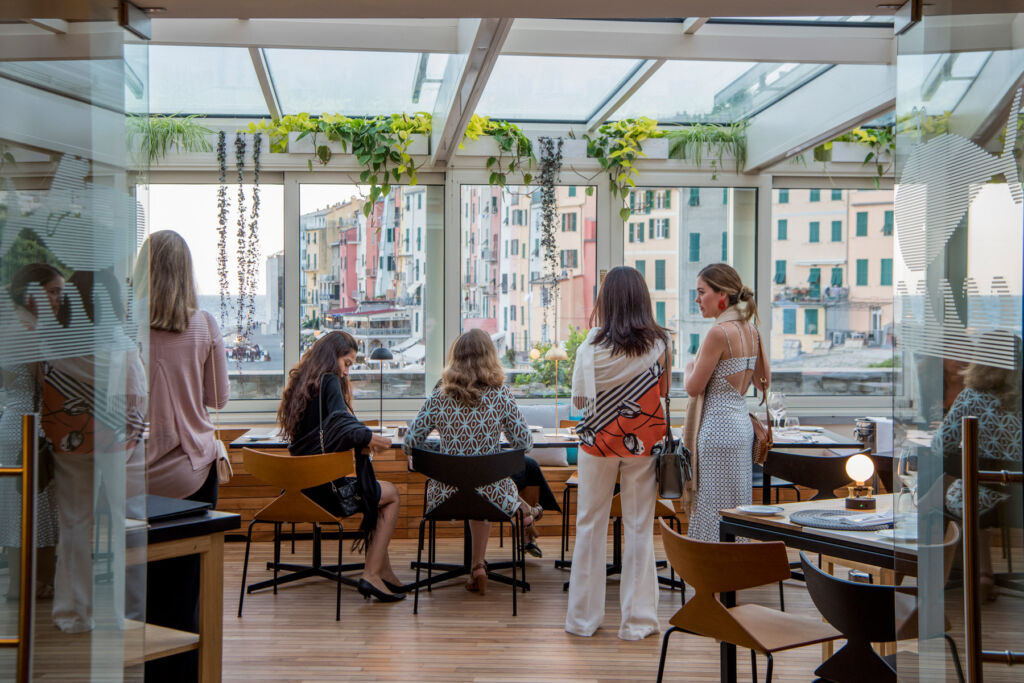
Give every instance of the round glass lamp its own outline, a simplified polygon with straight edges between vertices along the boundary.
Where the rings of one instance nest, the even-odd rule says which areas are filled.
[[[856,484],[848,487],[848,496],[845,501],[846,509],[865,510],[872,510],[876,508],[876,501],[872,496],[872,486],[864,484],[874,475],[874,463],[868,456],[860,452],[848,458],[845,469],[848,475]]]

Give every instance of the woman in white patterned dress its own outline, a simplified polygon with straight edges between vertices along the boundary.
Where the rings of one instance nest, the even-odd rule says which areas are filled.
[[[697,303],[704,317],[717,320],[699,348],[696,358],[685,367],[685,390],[692,399],[702,395],[703,402],[696,444],[698,462],[696,499],[690,517],[688,536],[703,541],[719,541],[719,511],[751,502],[753,433],[744,396],[756,376],[760,390],[766,391],[770,369],[758,361],[759,333],[752,319],[759,322],[753,292],[745,286],[736,270],[727,264],[719,263],[706,266],[697,277]]]
[[[411,448],[424,448],[430,433],[436,429],[440,436],[440,452],[470,456],[502,451],[501,436],[502,432],[509,443],[508,448],[528,450],[532,447],[532,437],[515,400],[505,383],[505,376],[489,335],[480,329],[473,329],[461,335],[452,345],[441,381],[424,403],[411,425],[403,446],[407,454],[411,454]],[[526,516],[524,522],[529,525],[540,510],[531,507],[520,498],[517,487],[509,476],[480,488],[478,492],[506,514],[513,515],[522,504]],[[471,521],[472,547],[472,571],[466,583],[466,590],[485,593],[487,576],[485,557],[490,525],[488,521]],[[430,479],[426,485],[427,511],[434,509],[457,492],[455,487]]]

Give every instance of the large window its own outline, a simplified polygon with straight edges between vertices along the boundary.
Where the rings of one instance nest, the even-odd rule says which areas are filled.
[[[378,199],[367,217],[363,212],[366,190],[362,186],[302,184],[299,196],[299,291],[300,347],[303,352],[321,335],[336,329],[351,333],[358,345],[357,361],[350,373],[355,398],[374,398],[380,395],[382,378],[385,398],[424,397],[429,320],[426,305],[427,265],[434,254],[428,234],[443,221],[442,189],[435,186],[393,186],[389,195]],[[392,359],[384,361],[383,369],[369,357],[377,347],[391,351]]]
[[[772,257],[776,265],[773,279],[771,321],[773,385],[788,394],[890,395],[892,388],[892,257],[893,251],[892,222],[893,192],[888,190],[844,190],[793,189],[774,191],[772,220],[777,224],[808,225],[809,241],[787,240],[776,231],[772,241]],[[831,225],[831,240],[820,240],[820,225]],[[844,232],[843,223],[855,227]]]
[[[150,232],[171,228],[184,237],[191,251],[196,282],[199,308],[213,315],[219,324],[229,358],[229,373],[232,399],[256,399],[279,398],[284,385],[284,320],[283,189],[281,185],[262,184],[259,189],[260,202],[255,285],[251,311],[252,325],[248,340],[244,338],[247,305],[239,312],[238,204],[239,185],[229,185],[227,193],[227,297],[222,311],[218,269],[218,185],[149,185],[149,213],[147,225]],[[246,235],[252,222],[253,186],[243,184]]]
[[[627,222],[624,243],[624,264],[645,264],[637,269],[644,275],[651,293],[656,320],[671,330],[673,337],[673,394],[682,395],[682,370],[695,353],[713,321],[702,317],[696,303],[696,275],[705,265],[723,260],[736,267],[746,283],[754,283],[754,227],[756,208],[756,190],[744,188],[661,187],[637,189],[629,199],[633,214]],[[654,238],[644,242],[630,238],[629,225],[665,226],[654,231]],[[785,263],[781,275],[785,278]]]
[[[597,292],[596,248],[597,230],[596,196],[575,187],[563,186],[556,188],[555,223],[546,237],[542,225],[542,197],[536,187],[512,186],[503,189],[486,185],[463,185],[461,191],[461,317],[463,330],[479,327],[491,335],[517,396],[553,396],[555,389],[554,364],[542,356],[554,344],[565,346],[571,361],[559,364],[558,391],[563,397],[568,394],[575,350],[584,337]],[[655,225],[639,219],[629,226],[631,239],[648,245],[663,242]],[[640,258],[627,261],[644,270],[645,264]],[[530,356],[535,349],[542,355],[539,359]]]

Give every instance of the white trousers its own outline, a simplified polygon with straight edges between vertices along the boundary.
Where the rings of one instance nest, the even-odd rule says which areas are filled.
[[[620,482],[624,537],[620,591],[621,618],[618,637],[624,640],[638,640],[660,631],[657,614],[658,590],[653,535],[653,520],[657,494],[654,458],[646,456],[625,458],[592,456],[579,452],[579,481],[575,544],[571,569],[566,631],[579,636],[591,636],[602,624],[605,608],[607,545],[611,503],[617,476]]]

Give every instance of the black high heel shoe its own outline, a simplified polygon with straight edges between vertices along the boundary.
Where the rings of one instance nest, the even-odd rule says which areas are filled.
[[[400,594],[406,593],[410,589],[407,586],[393,583],[383,578],[382,580],[387,589],[393,593]]]
[[[407,597],[403,594],[385,593],[369,582],[364,579],[360,579],[357,586],[358,592],[368,601],[372,596],[381,602],[395,602],[403,600]]]

